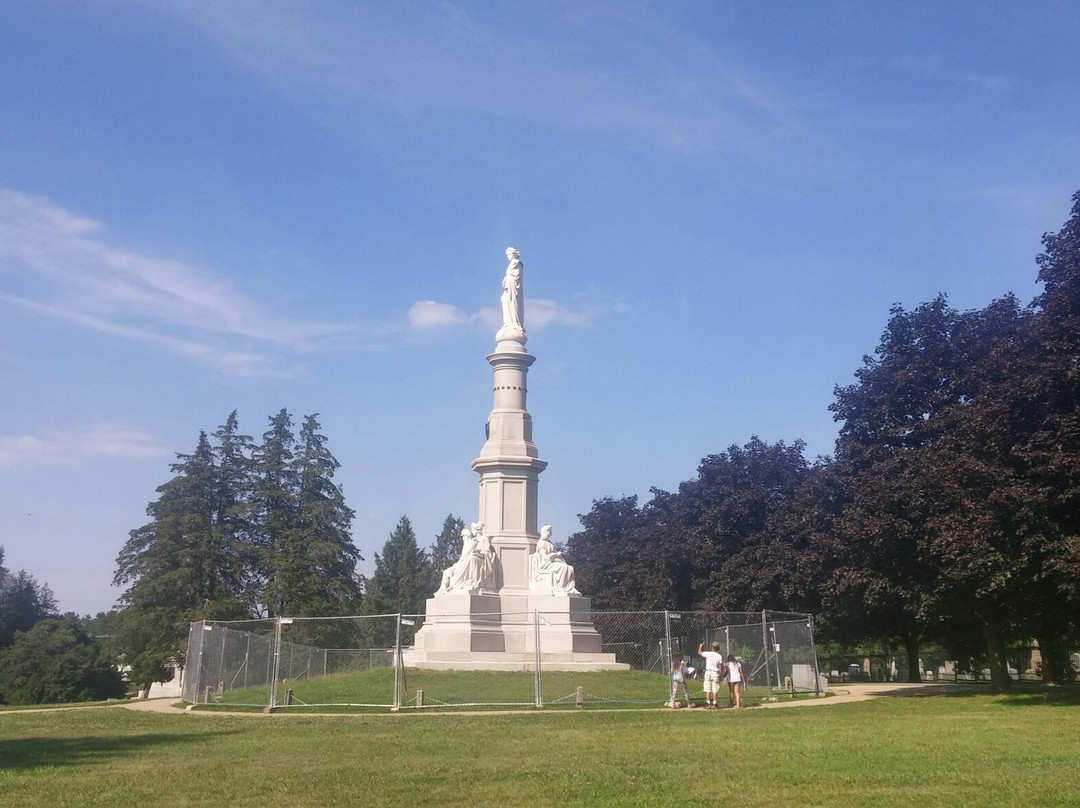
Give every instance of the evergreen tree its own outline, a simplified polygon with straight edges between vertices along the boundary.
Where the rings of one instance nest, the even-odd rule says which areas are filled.
[[[254,514],[258,527],[256,549],[260,562],[260,576],[264,582],[262,599],[269,616],[289,616],[290,599],[300,590],[296,578],[300,565],[299,539],[295,531],[298,507],[298,484],[294,459],[295,438],[292,431],[292,418],[284,407],[277,415],[269,418],[270,428],[263,434],[263,442],[254,452],[256,479],[253,497]]]
[[[375,571],[367,583],[364,598],[364,613],[369,615],[386,614],[422,614],[430,578],[430,566],[425,554],[418,547],[415,533],[407,516],[402,516],[396,528],[383,547],[382,554],[375,553]]]
[[[176,476],[158,488],[160,497],[146,509],[153,521],[133,531],[118,557],[114,585],[127,587],[120,599],[123,606],[112,642],[131,667],[134,681],[145,689],[154,681],[161,681],[167,667],[179,658],[187,640],[189,622],[207,619],[231,619],[247,616],[231,587],[230,571],[236,569],[229,548],[221,546],[215,525],[217,484],[213,454],[205,432],[201,432],[194,454],[180,455],[171,468]]]
[[[294,526],[287,534],[295,545],[292,557],[299,563],[289,579],[296,582],[297,590],[284,596],[292,614],[298,616],[324,616],[354,614],[360,607],[360,586],[354,569],[361,557],[351,538],[351,526],[354,513],[345,503],[343,491],[332,479],[340,464],[327,448],[316,415],[308,415],[302,427],[295,463],[298,488]]]
[[[216,441],[213,452],[216,471],[216,484],[213,501],[215,541],[228,561],[228,566],[222,570],[232,590],[251,613],[256,613],[262,588],[257,548],[257,534],[252,505],[254,480],[254,467],[252,437],[239,433],[237,413],[234,409],[214,434]]]
[[[440,585],[442,572],[454,564],[460,556],[461,550],[461,533],[465,526],[464,521],[450,513],[445,519],[441,530],[428,550],[429,565],[431,570],[431,578],[428,588],[429,594],[435,592]]]
[[[16,632],[29,630],[39,621],[56,615],[56,603],[52,593],[48,586],[37,581],[34,576],[24,570],[12,573],[3,566],[4,548],[0,544],[0,650],[12,644]]]

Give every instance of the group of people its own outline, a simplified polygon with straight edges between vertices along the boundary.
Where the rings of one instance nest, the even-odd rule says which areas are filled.
[[[745,679],[741,661],[734,656],[729,654],[726,661],[720,651],[719,642],[712,642],[710,650],[705,650],[705,642],[699,644],[698,653],[705,661],[704,683],[705,709],[718,709],[717,696],[721,682],[725,677],[728,681],[729,693],[728,707],[741,708],[742,690]],[[680,654],[674,654],[671,668],[671,694],[669,706],[673,708],[678,706],[678,695],[680,688],[687,707],[694,705],[689,696],[686,681],[691,671]]]

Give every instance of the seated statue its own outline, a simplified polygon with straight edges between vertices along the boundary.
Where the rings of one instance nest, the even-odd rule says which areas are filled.
[[[485,589],[492,589],[495,558],[495,553],[489,538],[483,534],[483,523],[474,523],[471,528],[461,530],[462,544],[461,554],[457,562],[443,572],[439,592],[450,591],[464,591],[475,593]]]
[[[552,531],[550,524],[542,527],[540,537],[537,542],[535,552],[529,556],[530,578],[530,589],[547,589],[553,594],[580,594],[575,585],[575,575],[573,567],[567,563],[562,553],[558,551],[550,539]]]

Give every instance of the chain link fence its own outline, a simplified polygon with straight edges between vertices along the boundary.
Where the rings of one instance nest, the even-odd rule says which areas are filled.
[[[566,613],[439,616],[439,630],[485,626],[516,626],[526,646],[497,653],[463,654],[472,663],[431,665],[413,661],[417,633],[424,627],[424,615],[393,615],[323,618],[284,618],[235,622],[191,623],[182,698],[193,705],[211,704],[270,709],[343,707],[398,710],[409,709],[483,707],[547,707],[597,705],[660,706],[670,701],[672,663],[679,655],[694,670],[687,684],[692,701],[703,703],[700,648],[717,642],[724,657],[733,656],[741,660],[747,680],[743,702],[825,690],[824,678],[818,675],[811,615],[771,613],[663,612],[592,612],[587,621],[568,625]],[[569,653],[556,638],[555,628],[584,634],[592,660],[604,659],[602,666],[580,661],[583,655]]]

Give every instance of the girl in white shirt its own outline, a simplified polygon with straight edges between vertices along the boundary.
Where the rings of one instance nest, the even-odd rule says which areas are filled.
[[[729,707],[742,708],[741,695],[744,680],[742,666],[734,655],[729,655],[727,659],[728,678],[729,686]]]

